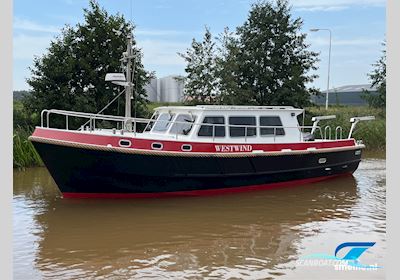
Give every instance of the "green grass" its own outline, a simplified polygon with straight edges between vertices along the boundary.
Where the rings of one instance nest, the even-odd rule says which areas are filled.
[[[34,148],[32,144],[28,139],[31,134],[32,130],[30,127],[26,127],[16,126],[13,133],[13,164],[14,168],[21,168],[37,166],[42,166],[43,163],[40,157]]]
[[[336,119],[327,121],[322,121],[319,123],[324,133],[324,126],[329,125],[332,130],[332,137],[335,138],[335,129],[337,126],[341,126],[343,130],[343,137],[347,137],[351,126],[350,119],[351,117],[362,116],[368,116],[373,115],[376,119],[372,121],[363,121],[358,123],[354,132],[353,133],[353,137],[358,140],[363,140],[367,150],[371,151],[384,152],[386,148],[386,117],[384,109],[376,109],[365,106],[358,107],[340,106],[330,107],[327,112],[324,107],[312,107],[306,108],[306,125],[312,125],[311,118],[313,116],[328,115],[336,115]]]

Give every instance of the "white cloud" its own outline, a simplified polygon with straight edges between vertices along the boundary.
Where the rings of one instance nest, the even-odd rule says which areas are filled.
[[[134,31],[135,35],[152,36],[172,36],[187,35],[188,33],[188,32],[176,30],[155,29],[141,29],[139,28]]]
[[[291,0],[291,3],[297,11],[311,11],[309,12],[318,11],[338,11],[348,9],[348,8],[357,6],[360,7],[366,7],[370,6],[375,7],[384,7],[386,4],[386,0]]]
[[[175,42],[168,41],[162,40],[144,40],[138,41],[138,45],[142,48],[144,56],[143,58],[143,62],[145,65],[160,66],[158,65],[171,66],[184,66],[185,64],[184,60],[178,56],[177,52],[184,52],[190,45],[189,43]]]
[[[14,59],[23,59],[30,60],[30,64],[35,55],[36,56],[42,55],[50,45],[51,40],[55,37],[51,36],[37,36],[20,34],[13,37],[13,55]]]
[[[60,32],[61,28],[56,26],[50,25],[44,25],[27,19],[23,19],[15,16],[13,24],[13,28],[16,30],[33,31],[39,32],[50,33],[56,33]]]
[[[342,39],[337,39],[337,40],[333,38],[332,41],[332,45],[335,46],[357,46],[361,47],[370,46],[372,45],[377,46],[381,44],[382,40],[382,39],[368,38],[364,38]],[[313,46],[325,46],[329,45],[329,39],[322,37],[310,37],[308,40],[312,47]]]
[[[310,7],[303,7],[295,8],[297,12],[298,11],[316,12],[318,12],[322,11],[323,12],[327,12],[340,11],[348,9],[348,6],[333,6],[329,7],[325,6],[314,6]]]

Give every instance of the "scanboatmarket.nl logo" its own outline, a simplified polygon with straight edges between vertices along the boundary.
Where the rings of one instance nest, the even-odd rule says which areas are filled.
[[[360,270],[364,271],[368,270],[375,271],[383,267],[376,264],[362,264],[359,260],[360,256],[366,251],[370,248],[375,245],[375,242],[347,242],[341,244],[337,246],[335,250],[334,255],[324,254],[313,254],[301,257],[296,263],[299,266],[334,266],[335,270]],[[345,247],[350,250],[342,257],[338,257],[339,252],[345,251]]]

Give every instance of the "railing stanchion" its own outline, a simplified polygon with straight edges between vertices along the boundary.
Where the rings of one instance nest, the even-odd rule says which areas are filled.
[[[213,134],[212,132],[213,140],[214,143],[215,141],[215,133],[216,129],[214,128],[216,128],[215,123],[212,127]]]
[[[134,120],[134,136],[136,137],[137,124],[137,120],[135,118]]]
[[[114,128],[117,122],[117,129],[120,128],[122,130],[126,129],[125,124],[134,122],[129,132],[133,131],[134,136],[136,137],[138,132],[138,123],[148,123],[153,120],[138,118],[127,118],[120,116],[105,115],[59,110],[46,110],[46,109],[41,112],[41,126],[44,127],[50,128],[50,114],[54,114],[62,116],[65,116],[65,124],[66,130],[69,130],[69,117],[78,118],[82,118],[87,120],[83,126],[81,126],[80,130],[90,129],[90,131],[94,131],[96,128],[96,120],[111,122]],[[208,137],[212,136],[212,141],[215,142],[217,128],[220,127],[225,130],[225,134],[228,138],[229,129],[232,127],[239,130],[244,129],[244,135],[241,135],[242,139],[244,138],[245,142],[249,142],[248,136],[254,136],[259,134],[259,136],[265,136],[261,130],[264,129],[269,129],[273,128],[273,143],[276,143],[276,137],[281,135],[277,135],[278,129],[287,129],[288,133],[292,129],[296,129],[296,132],[300,132],[299,137],[299,141],[305,141],[304,138],[303,132],[311,128],[316,139],[317,129],[318,129],[320,133],[321,139],[332,140],[333,138],[331,127],[326,127],[324,132],[321,127],[316,125],[310,126],[276,126],[246,125],[242,124],[236,125],[231,125],[228,123],[219,124],[207,123],[193,123],[193,127],[202,126],[212,126],[212,135],[208,135]],[[336,127],[335,136],[338,139],[343,137],[341,127]],[[172,137],[179,139],[180,132],[178,130]],[[270,134],[267,133],[268,138],[265,138],[265,142],[271,142]],[[174,121],[173,124],[188,124],[185,122],[178,122]],[[255,134],[249,134],[249,129],[251,133],[253,131],[248,128],[255,129]]]
[[[335,130],[335,137],[337,141],[338,139],[338,130],[340,133],[340,139],[344,138],[343,137],[342,132],[342,127],[341,126],[337,126]]]

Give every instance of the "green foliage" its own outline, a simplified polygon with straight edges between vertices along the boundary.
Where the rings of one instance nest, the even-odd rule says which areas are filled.
[[[41,110],[50,108],[87,112],[99,112],[122,88],[103,81],[107,72],[121,72],[121,68],[119,60],[126,47],[126,36],[133,27],[120,14],[110,15],[94,1],[90,1],[89,8],[84,10],[84,22],[73,27],[69,26],[64,27],[60,36],[56,37],[51,43],[46,54],[40,57],[35,58],[31,70],[32,76],[28,79],[28,83],[32,88],[32,94],[27,96],[23,100],[25,107],[29,112],[39,114]],[[146,116],[145,85],[149,80],[152,74],[145,71],[141,61],[140,51],[134,42],[134,52],[137,57],[134,64],[134,78],[135,90],[138,100],[138,116]],[[113,104],[103,113],[108,114],[122,114],[124,106],[124,100],[119,100],[119,104]]]
[[[373,95],[368,91],[364,91],[363,97],[368,103],[370,107],[379,108],[386,108],[386,49],[382,50],[382,55],[378,61],[372,65],[376,68],[368,75],[371,81],[373,86],[377,87],[378,95]],[[385,41],[383,44],[384,48],[386,47]]]
[[[279,0],[274,4],[268,1],[262,1],[253,5],[246,22],[238,28],[239,44],[238,62],[239,66],[239,83],[241,88],[251,90],[254,99],[258,105],[290,105],[301,107],[309,104],[310,93],[317,93],[316,89],[307,89],[306,85],[314,80],[318,76],[306,74],[311,70],[316,70],[317,53],[307,50],[309,46],[305,42],[306,34],[301,34],[302,21],[299,17],[293,20],[287,0]]]
[[[257,105],[252,96],[252,91],[247,89],[242,88],[238,82],[240,80],[239,58],[240,50],[238,46],[239,42],[234,33],[232,32],[226,27],[223,33],[218,36],[218,39],[220,43],[220,47],[218,49],[218,54],[216,57],[216,74],[220,95],[218,96],[221,104],[232,105],[238,104],[243,105]]]
[[[25,90],[22,90],[18,91],[13,91],[13,100],[15,101],[19,101],[21,100],[26,96],[30,94],[30,92]]]
[[[380,151],[385,151],[386,145],[386,119],[385,110],[378,108],[372,108],[365,106],[356,107],[350,106],[332,106],[327,110],[323,107],[308,107],[306,110],[306,114],[305,125],[312,125],[311,119],[313,116],[330,115],[336,115],[336,119],[319,122],[323,134],[324,132],[324,127],[328,125],[331,127],[332,138],[335,138],[335,129],[337,126],[341,126],[343,130],[343,137],[347,137],[351,126],[350,121],[351,117],[372,115],[376,117],[376,120],[358,123],[354,132],[353,133],[353,138],[363,140],[367,150]],[[318,138],[320,136],[319,132],[315,134]]]
[[[32,114],[26,110],[21,101],[14,101],[13,104],[13,127],[20,126],[26,127],[30,126],[34,126],[37,122],[38,124],[39,116],[36,114]]]
[[[308,72],[317,69],[315,65],[318,60],[318,54],[308,50],[309,45],[305,43],[306,34],[300,33],[303,21],[299,18],[293,19],[288,1],[284,0],[279,0],[275,3],[268,1],[261,1],[252,5],[248,18],[244,24],[237,28],[236,34],[231,32],[226,28],[219,37],[220,47],[216,49],[209,30],[207,28],[202,43],[193,39],[191,48],[183,56],[187,63],[186,71],[188,75],[185,89],[189,99],[207,103],[258,105],[290,105],[302,107],[310,104],[310,94],[318,94],[318,89],[307,87],[317,76]]]
[[[28,139],[32,132],[34,128],[27,126],[21,126],[17,125],[14,129],[13,138],[13,164],[14,168],[21,168],[37,166],[41,166],[43,165],[42,161],[40,157],[34,148],[32,144]]]
[[[190,104],[211,104],[215,103],[218,94],[217,91],[216,75],[215,54],[215,44],[212,40],[212,36],[209,29],[207,27],[202,41],[192,40],[191,48],[187,49],[186,53],[178,53],[187,63],[185,70],[188,74],[185,80],[185,87],[184,89],[186,102]]]

